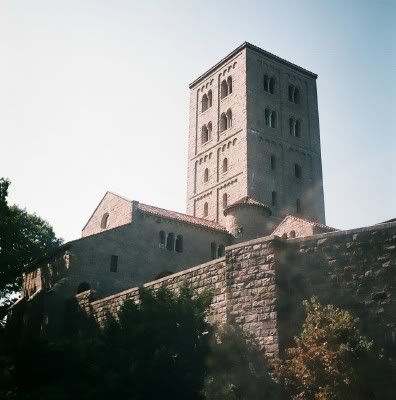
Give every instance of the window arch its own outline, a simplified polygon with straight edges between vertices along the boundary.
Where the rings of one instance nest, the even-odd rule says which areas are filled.
[[[232,84],[232,78],[230,75],[227,79],[228,93],[229,94],[231,94],[233,89]]]
[[[109,213],[106,212],[102,217],[101,222],[101,227],[102,229],[106,229],[108,226]]]
[[[204,182],[208,182],[209,178],[209,172],[208,168],[205,168],[204,173]]]
[[[301,133],[301,122],[300,120],[296,120],[295,122],[294,131],[294,136],[296,137],[300,137]]]
[[[275,92],[275,80],[272,76],[269,80],[269,92],[270,94],[274,94]]]
[[[209,103],[208,95],[205,93],[202,98],[201,104],[202,106],[202,112],[206,111],[208,109]]]
[[[295,88],[294,93],[293,101],[295,104],[299,104],[300,100],[300,93],[298,88]]]
[[[224,173],[228,171],[228,159],[226,158],[224,158],[222,164],[222,172]]]
[[[264,75],[264,90],[265,92],[269,92],[269,79],[268,75]]]
[[[228,129],[232,127],[232,113],[231,109],[228,109],[226,115],[226,125],[227,129]]]
[[[174,249],[174,235],[173,233],[169,233],[167,237],[166,244],[166,249],[169,251],[173,251]]]
[[[212,107],[212,101],[213,99],[212,90],[209,90],[208,95],[208,108]]]
[[[217,252],[217,257],[223,257],[225,252],[225,246],[222,244],[221,243],[218,247]]]
[[[159,234],[159,248],[164,249],[165,247],[166,236],[164,231],[160,231]]]
[[[273,154],[271,154],[270,158],[270,162],[271,170],[275,170],[276,168],[276,156]]]
[[[205,125],[203,125],[201,129],[201,142],[202,144],[206,143],[209,139],[209,130],[207,126]]]
[[[208,216],[208,203],[206,202],[204,203],[203,212],[203,216],[206,217]]]
[[[177,235],[176,239],[175,248],[176,252],[180,252],[179,253],[183,252],[183,236],[181,235]]]
[[[290,135],[294,135],[295,129],[295,122],[294,118],[290,118],[289,121],[289,131]]]
[[[227,193],[224,193],[222,197],[222,204],[223,208],[226,208],[228,204],[228,197]]]
[[[277,195],[276,191],[272,191],[271,196],[271,198],[272,206],[276,206],[277,202]]]
[[[290,231],[290,235],[289,233],[290,237],[291,238],[295,238],[296,237],[296,233],[295,230]]]
[[[290,102],[293,102],[294,94],[294,87],[293,85],[289,85],[288,90],[288,98]]]
[[[222,113],[220,119],[220,132],[222,132],[226,130],[227,128],[227,117],[225,113]]]
[[[272,111],[271,113],[270,120],[270,127],[272,128],[276,128],[277,124],[277,115],[276,111]]]
[[[228,96],[229,92],[228,94],[228,85],[226,81],[227,80],[223,80],[221,83],[221,99],[222,99]]]

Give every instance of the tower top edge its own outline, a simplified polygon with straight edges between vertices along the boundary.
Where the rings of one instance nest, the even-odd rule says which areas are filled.
[[[260,54],[265,56],[273,61],[280,63],[305,75],[316,80],[318,75],[310,71],[290,62],[248,42],[244,42],[239,46],[214,65],[192,82],[189,84],[189,88],[192,89],[203,80],[213,73],[217,69],[222,65],[227,62],[237,54],[245,49],[249,49],[254,51]]]

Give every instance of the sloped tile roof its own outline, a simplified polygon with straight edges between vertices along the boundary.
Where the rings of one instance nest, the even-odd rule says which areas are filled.
[[[292,219],[296,221],[300,221],[307,224],[317,227],[325,231],[331,232],[333,231],[337,231],[338,229],[325,225],[315,221],[311,221],[307,219],[299,217],[292,215],[288,215],[275,227],[274,231],[281,225],[285,223],[287,223],[288,220]]]
[[[225,227],[212,221],[173,211],[168,210],[153,206],[141,203],[138,203],[138,209],[142,212],[157,216],[174,220],[191,224],[205,228],[219,231],[224,232],[228,232]]]
[[[245,196],[231,204],[225,208],[224,212],[226,212],[235,207],[243,205],[249,206],[253,206],[265,208],[271,212],[271,208],[267,205],[258,201],[258,200],[252,198],[248,196]]]

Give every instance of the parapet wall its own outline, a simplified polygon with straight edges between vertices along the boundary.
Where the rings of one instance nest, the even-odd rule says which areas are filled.
[[[382,347],[396,350],[396,222],[366,228],[328,233],[302,238],[287,240],[271,236],[227,247],[225,257],[146,284],[145,287],[154,289],[165,286],[174,290],[187,281],[198,292],[207,289],[213,292],[214,298],[209,314],[209,321],[218,323],[234,322],[253,335],[268,358],[273,360],[289,344],[292,337],[300,332],[303,315],[302,301],[316,294],[323,303],[336,304],[348,309],[360,318],[364,332]],[[93,302],[91,290],[77,295],[81,306],[93,314],[101,324],[108,313],[115,315],[124,301],[128,299],[138,300],[138,288],[134,288]]]

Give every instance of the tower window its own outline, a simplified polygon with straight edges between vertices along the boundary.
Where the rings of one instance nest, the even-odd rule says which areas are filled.
[[[264,75],[264,91],[270,93],[270,94],[274,94],[275,92],[275,78],[273,77],[269,77],[268,75]]]
[[[271,196],[272,206],[276,206],[277,204],[277,195],[276,191],[272,191]]]
[[[208,168],[205,168],[204,173],[204,182],[208,182],[209,178],[209,172]]]
[[[273,153],[270,157],[270,162],[271,170],[275,170],[276,168],[276,158],[274,154]]]
[[[209,90],[208,95],[208,106],[209,108],[212,107],[212,98],[213,98],[212,94],[212,90]]]
[[[222,113],[220,119],[220,132],[222,132],[226,130],[227,128],[227,117],[225,113]]]
[[[181,235],[177,235],[176,239],[175,248],[176,252],[180,252],[179,253],[183,252],[183,236]]]
[[[301,203],[300,199],[297,199],[296,202],[296,210],[297,214],[301,214],[302,210]]]
[[[166,244],[166,249],[169,251],[173,251],[174,249],[174,235],[173,233],[169,233],[167,237]]]
[[[228,204],[228,197],[227,193],[224,193],[222,198],[222,202],[223,208],[226,208]]]
[[[232,126],[232,113],[231,109],[228,109],[226,115],[226,125],[227,129],[230,129]]]
[[[227,79],[228,93],[229,94],[231,94],[233,89],[232,84],[232,78],[230,75]]]
[[[302,176],[302,169],[300,165],[296,163],[294,165],[294,173],[296,178],[301,178]]]
[[[209,105],[208,95],[205,93],[202,98],[202,112],[206,111],[208,109]]]
[[[222,164],[222,171],[223,173],[227,172],[228,168],[228,159],[226,158],[224,158]]]
[[[117,272],[118,268],[118,256],[116,255],[111,255],[110,266],[110,272]]]
[[[228,96],[229,92],[228,94],[228,85],[226,81],[227,80],[223,80],[221,83],[221,99],[222,99]]]
[[[208,127],[205,125],[203,125],[201,131],[201,143],[203,144],[209,141],[210,137],[210,135]]]
[[[109,213],[105,213],[102,217],[101,223],[101,227],[102,229],[106,229],[108,226]]]
[[[208,216],[208,204],[206,201],[204,204],[203,212],[203,216],[206,217]]]
[[[266,108],[265,111],[265,122],[266,126],[273,128],[276,128],[277,126],[277,115],[276,111],[272,110],[271,110],[268,108]]]
[[[288,90],[288,96],[289,102],[296,103],[294,104],[299,104],[300,100],[300,96],[299,89],[293,85],[289,85]]]
[[[165,247],[165,241],[166,241],[165,237],[165,233],[164,231],[160,231],[159,234],[159,247],[160,249],[164,249]]]

